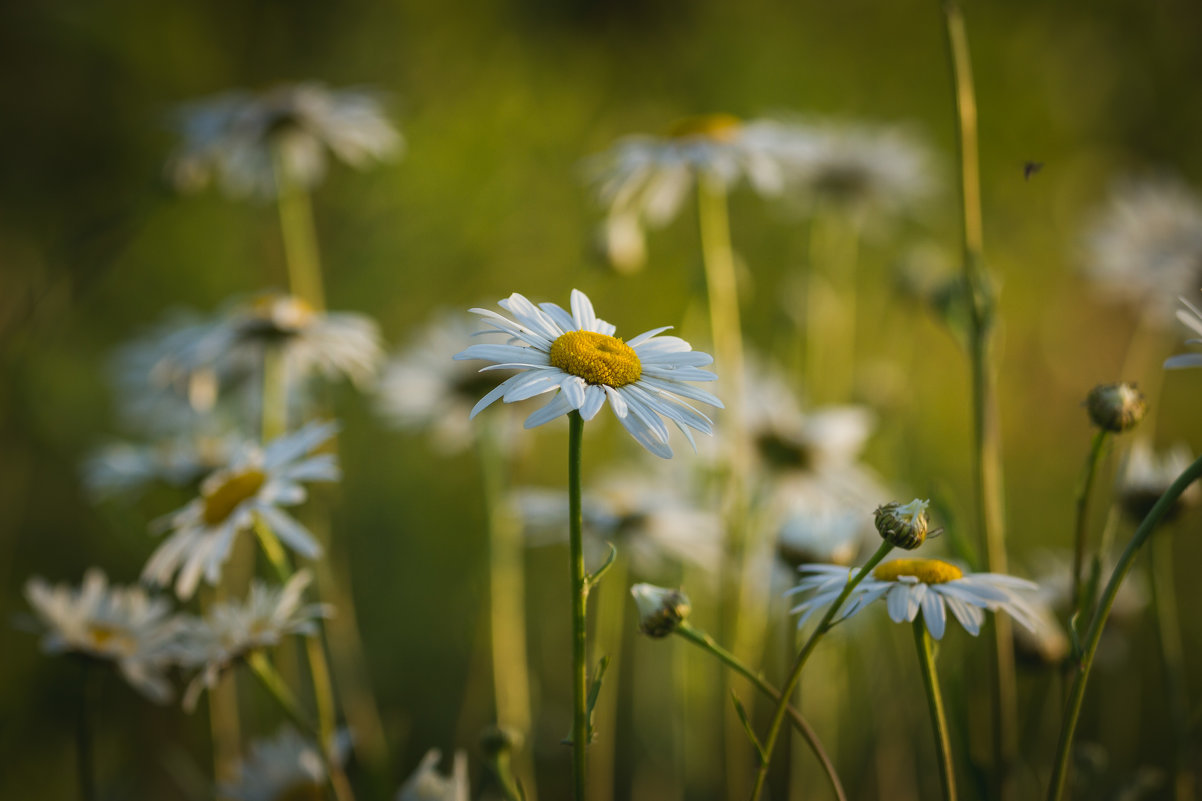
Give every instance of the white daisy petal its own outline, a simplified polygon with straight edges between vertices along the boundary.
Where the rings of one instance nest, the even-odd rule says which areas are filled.
[[[575,407],[569,402],[561,391],[555,395],[549,402],[529,416],[524,423],[524,428],[532,428],[573,411]]]

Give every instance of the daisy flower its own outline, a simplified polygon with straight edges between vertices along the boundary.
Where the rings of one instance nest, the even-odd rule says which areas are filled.
[[[187,619],[176,647],[178,663],[185,668],[198,670],[184,696],[185,709],[192,712],[202,690],[216,687],[222,673],[239,660],[257,650],[277,645],[288,635],[315,636],[318,632],[318,620],[332,615],[332,608],[323,604],[303,604],[304,591],[312,579],[307,570],[299,570],[282,586],[273,587],[257,580],[252,583],[245,602],[234,601],[214,604],[203,618]]]
[[[626,252],[637,256],[642,244],[632,241],[633,223],[660,228],[675,218],[699,175],[728,189],[744,181],[762,196],[777,196],[785,187],[788,174],[804,147],[806,136],[795,127],[772,120],[744,121],[725,113],[682,118],[662,136],[632,136],[619,141],[610,150],[586,161],[586,172],[601,204],[608,210],[607,241],[617,238]]]
[[[436,447],[444,453],[460,452],[470,447],[473,437],[469,416],[471,409],[482,395],[497,387],[507,376],[503,371],[481,372],[471,365],[453,360],[453,355],[461,349],[463,341],[471,337],[475,330],[466,316],[447,314],[439,317],[422,331],[414,344],[389,361],[382,371],[376,391],[377,409],[389,421],[399,428],[430,433]]]
[[[798,136],[799,145],[789,175],[792,185],[809,206],[827,205],[844,211],[862,220],[872,211],[899,217],[910,212],[932,194],[933,157],[925,144],[910,132],[895,126],[800,121],[796,123],[797,129],[806,133]]]
[[[555,393],[549,402],[527,418],[525,428],[537,426],[576,410],[584,420],[591,420],[608,401],[617,419],[636,441],[658,456],[670,459],[669,432],[661,416],[673,421],[690,442],[694,443],[689,427],[711,435],[712,421],[679,398],[698,401],[721,408],[722,404],[713,394],[684,383],[688,381],[716,381],[716,374],[700,368],[713,362],[708,354],[694,351],[685,340],[672,336],[659,336],[671,326],[649,330],[626,342],[614,336],[615,326],[597,317],[587,295],[574,289],[571,295],[571,314],[552,302],[536,306],[517,292],[499,303],[514,319],[480,307],[470,310],[486,320],[492,331],[510,335],[510,344],[476,344],[455,355],[454,359],[480,359],[498,363],[481,370],[510,369],[519,371],[484,396],[471,411],[471,418],[498,399],[513,402],[548,393]]]
[[[948,609],[970,635],[977,636],[984,619],[984,610],[995,612],[1004,611],[1027,629],[1036,630],[1038,616],[1036,611],[1038,586],[1030,581],[1000,574],[982,573],[966,573],[954,564],[934,559],[902,558],[881,563],[851,592],[840,618],[848,618],[875,601],[884,597],[890,618],[895,622],[914,621],[921,611],[927,629],[934,639],[941,639],[945,631]],[[799,570],[803,577],[788,594],[814,592],[811,596],[790,612],[800,613],[799,628],[815,612],[835,600],[850,579],[849,568],[839,565],[804,565]]]
[[[248,443],[239,448],[226,465],[209,476],[202,483],[200,496],[155,525],[171,533],[152,555],[143,571],[143,579],[164,586],[178,573],[175,589],[181,600],[192,596],[202,575],[209,584],[217,584],[236,536],[251,529],[258,518],[272,529],[282,542],[307,559],[321,555],[321,547],[309,532],[281,508],[302,503],[308,495],[302,482],[337,481],[340,474],[334,453],[313,453],[337,432],[336,423],[312,423],[295,432],[277,438],[263,447]]]
[[[317,745],[298,733],[290,727],[284,726],[274,737],[258,739],[251,743],[248,756],[237,766],[237,781],[222,786],[220,795],[243,801],[296,801],[325,798],[329,779],[324,759]],[[341,764],[349,750],[349,738],[341,737],[336,745],[336,757]]]
[[[172,615],[169,603],[163,599],[150,597],[141,587],[110,587],[104,572],[93,567],[85,574],[81,588],[76,589],[66,585],[52,586],[38,576],[31,579],[25,585],[25,595],[41,625],[43,650],[47,653],[74,653],[114,663],[126,680],[142,694],[159,703],[164,703],[170,699],[173,690],[163,674],[173,664],[174,644],[182,622]]]
[[[460,751],[455,753],[451,775],[445,776],[438,772],[437,767],[441,758],[441,751],[432,748],[426,753],[418,767],[401,787],[395,797],[395,801],[468,801],[470,788],[468,782],[466,753]]]
[[[1140,439],[1132,443],[1117,479],[1117,494],[1123,510],[1135,520],[1141,521],[1170,486],[1195,460],[1187,444],[1179,443],[1163,451],[1155,451],[1148,441]],[[1166,514],[1166,520],[1177,514],[1186,507],[1195,503],[1202,491],[1195,482],[1185,490]]]
[[[1085,274],[1102,293],[1142,310],[1150,322],[1162,324],[1175,306],[1174,299],[1183,292],[1197,287],[1202,280],[1202,198],[1175,175],[1160,175],[1120,180],[1112,187],[1107,208],[1098,213],[1084,234],[1083,258]]]
[[[1176,315],[1179,320],[1195,333],[1202,337],[1202,310],[1184,298],[1178,298],[1186,308],[1177,310]],[[1165,361],[1164,367],[1168,369],[1175,369],[1197,367],[1202,367],[1202,353],[1191,353],[1171,357]],[[1186,340],[1186,344],[1197,345],[1202,343],[1202,338],[1194,337]]]
[[[309,189],[324,179],[329,155],[359,170],[399,154],[403,145],[402,137],[387,118],[377,94],[357,89],[331,90],[316,82],[282,85],[260,93],[232,91],[183,106],[177,114],[177,125],[183,141],[169,160],[168,175],[180,191],[196,191],[215,181],[231,196],[273,197],[279,190],[279,181]]]
[[[150,444],[118,441],[101,446],[88,455],[81,468],[84,487],[93,499],[100,500],[119,495],[132,495],[157,482],[179,487],[187,486],[223,465],[242,442],[242,438],[232,434],[219,435],[198,433],[167,438]]]

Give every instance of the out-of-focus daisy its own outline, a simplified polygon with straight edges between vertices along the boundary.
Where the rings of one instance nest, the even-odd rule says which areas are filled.
[[[1179,178],[1168,174],[1138,178],[1128,178],[1115,183],[1111,191],[1108,205],[1089,225],[1084,236],[1083,266],[1087,276],[1106,295],[1139,308],[1149,322],[1164,326],[1175,305],[1174,300],[1183,292],[1196,289],[1202,280],[1202,199]]]
[[[711,575],[718,575],[724,553],[722,525],[718,514],[687,492],[672,475],[626,470],[601,479],[582,495],[582,517],[591,559],[604,559],[608,543],[613,543],[630,562],[634,571],[641,576],[663,576],[670,565],[693,564]],[[528,542],[533,546],[567,541],[568,503],[563,491],[526,488],[514,493],[517,510],[528,532]]]
[[[716,374],[700,368],[713,362],[710,355],[693,350],[685,340],[672,336],[659,336],[671,326],[660,327],[643,333],[626,342],[614,336],[615,326],[597,317],[590,300],[580,290],[571,291],[571,314],[552,302],[536,306],[517,292],[498,304],[514,316],[514,320],[480,307],[470,310],[485,319],[494,332],[510,335],[510,344],[476,344],[455,355],[454,359],[478,359],[498,362],[481,370],[508,369],[519,371],[483,397],[470,412],[472,417],[498,399],[512,402],[554,392],[553,399],[525,420],[527,429],[577,410],[585,420],[591,420],[607,401],[624,428],[643,446],[661,458],[671,458],[668,429],[660,415],[673,421],[692,444],[691,428],[711,435],[712,421],[680,398],[722,407],[721,401],[712,394],[684,382],[717,380]]]
[[[82,467],[84,485],[91,496],[98,500],[120,495],[134,495],[155,481],[181,487],[191,484],[226,463],[242,440],[233,434],[219,435],[198,434],[176,436],[148,444],[121,441],[108,443],[89,454]]]
[[[441,751],[432,748],[426,753],[418,767],[401,787],[395,797],[395,801],[468,801],[470,790],[468,782],[466,753],[460,751],[455,753],[451,775],[445,776],[438,772],[438,765],[441,759]]]
[[[213,604],[203,618],[192,618],[187,621],[177,644],[177,660],[183,667],[199,671],[188,687],[184,700],[185,708],[192,711],[202,691],[216,686],[223,671],[256,650],[276,645],[289,635],[315,636],[318,632],[317,620],[332,615],[332,608],[323,604],[304,604],[304,591],[312,579],[308,571],[300,570],[284,586],[271,586],[259,581],[253,581],[245,602],[233,601]]]
[[[931,195],[933,187],[933,159],[929,150],[911,131],[895,126],[800,121],[796,124],[798,148],[790,172],[792,183],[808,205],[836,208],[864,223],[870,213],[898,216],[910,214]]]
[[[462,348],[462,343],[473,335],[475,329],[465,316],[447,314],[438,318],[421,333],[416,342],[390,361],[383,370],[377,389],[377,409],[400,428],[430,432],[436,447],[447,453],[462,451],[474,441],[469,413],[481,396],[496,388],[508,376],[503,372],[483,372],[469,364],[453,360],[453,356]]]
[[[110,587],[104,572],[93,567],[85,574],[81,587],[77,589],[67,585],[52,586],[38,576],[31,579],[25,585],[25,595],[41,625],[43,650],[48,653],[75,653],[101,660],[112,661],[131,685],[152,700],[162,704],[170,699],[173,690],[163,674],[173,663],[175,639],[182,624],[172,613],[170,604],[164,599],[151,597],[140,587]]]
[[[237,780],[222,787],[220,795],[243,801],[319,801],[326,798],[329,780],[326,766],[318,746],[286,725],[274,737],[257,739],[251,743],[248,756],[237,766]],[[335,757],[341,762],[349,751],[349,738],[341,737],[336,744]]]
[[[331,90],[318,83],[281,85],[260,93],[232,91],[182,106],[176,118],[183,141],[169,160],[168,175],[181,191],[196,191],[216,180],[229,195],[271,197],[279,192],[279,181],[310,189],[324,179],[329,154],[348,165],[360,169],[400,154],[404,139],[388,119],[377,94],[359,89]]]
[[[224,467],[210,475],[202,484],[200,496],[156,524],[171,533],[152,555],[143,571],[143,579],[165,586],[178,571],[175,591],[183,600],[192,596],[202,575],[211,584],[216,584],[236,536],[251,529],[259,517],[284,544],[308,559],[320,555],[321,547],[309,532],[281,508],[300,504],[308,497],[304,482],[335,481],[341,476],[334,453],[313,453],[337,432],[336,423],[312,423],[291,434],[279,437],[262,448],[248,443],[239,448]]]
[[[223,373],[259,374],[267,350],[274,347],[281,356],[289,381],[300,381],[318,374],[331,380],[345,376],[360,386],[373,379],[383,358],[379,329],[375,322],[365,315],[348,312],[323,312],[315,310],[305,301],[294,295],[267,292],[234,305],[213,328],[203,345],[202,354]]]
[[[855,510],[834,505],[827,507],[810,505],[805,511],[798,511],[783,518],[779,527],[777,550],[779,556],[789,565],[796,566],[811,563],[832,563],[845,566],[850,565],[861,551],[864,540],[865,520],[871,525],[869,516],[862,510]]]
[[[850,617],[876,600],[885,598],[890,618],[895,622],[914,621],[921,611],[927,629],[934,639],[941,639],[945,631],[948,610],[972,636],[977,636],[984,619],[984,610],[995,612],[1004,611],[1026,628],[1034,629],[1038,623],[1036,610],[1038,586],[1029,581],[1007,575],[986,573],[966,573],[955,565],[935,559],[903,558],[880,563],[852,592],[840,618]],[[799,628],[815,612],[833,602],[850,579],[851,573],[845,565],[816,565],[801,566],[802,578],[789,594],[813,592],[812,596],[790,611],[800,613]]]
[[[1179,443],[1159,453],[1144,439],[1133,441],[1117,480],[1117,494],[1123,509],[1134,520],[1141,521],[1174,481],[1192,464],[1194,458],[1187,444]],[[1197,502],[1202,491],[1195,482],[1185,490],[1166,514],[1166,519],[1177,514],[1187,506]]]
[[[619,141],[609,150],[586,161],[586,173],[601,203],[608,211],[607,233],[625,236],[628,250],[635,223],[660,228],[675,218],[699,175],[728,189],[745,181],[762,196],[776,196],[784,189],[789,172],[806,146],[804,133],[790,125],[768,119],[744,121],[727,114],[710,114],[680,119],[663,136],[630,136]]]
[[[1186,344],[1201,345],[1202,343],[1202,310],[1184,298],[1178,298],[1186,308],[1177,310],[1176,315],[1179,320],[1200,337],[1186,339]],[[1165,361],[1164,367],[1170,369],[1202,367],[1202,353],[1191,353],[1171,357]]]

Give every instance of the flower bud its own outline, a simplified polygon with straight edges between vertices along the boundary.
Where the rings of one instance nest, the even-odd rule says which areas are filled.
[[[484,729],[480,736],[480,747],[486,757],[493,759],[506,755],[521,748],[523,741],[521,734],[515,729],[506,726],[492,725]]]
[[[1091,390],[1084,404],[1093,423],[1103,430],[1119,433],[1132,429],[1143,419],[1147,410],[1146,399],[1134,384],[1123,382],[1100,385]]]
[[[687,596],[681,591],[667,589],[644,583],[633,585],[631,591],[639,611],[639,627],[641,632],[652,638],[662,638],[672,633],[692,610]]]
[[[877,508],[874,513],[875,526],[882,538],[894,546],[907,550],[914,550],[924,543],[928,530],[929,518],[926,511],[929,501],[915,499],[909,503],[902,505],[895,502],[888,503]]]

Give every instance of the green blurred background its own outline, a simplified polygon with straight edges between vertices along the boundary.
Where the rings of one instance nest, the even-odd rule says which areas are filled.
[[[144,522],[187,498],[153,493],[134,506],[93,507],[82,494],[77,466],[87,450],[118,430],[103,367],[110,350],[179,306],[210,311],[228,296],[286,282],[274,207],[228,201],[217,192],[179,198],[164,183],[163,162],[174,143],[166,122],[174,104],[227,89],[306,79],[383,89],[408,144],[405,158],[363,174],[337,166],[314,197],[330,306],[372,315],[392,345],[403,344],[434,308],[464,308],[517,292],[563,304],[572,286],[589,292],[600,313],[627,333],[682,320],[703,291],[691,216],[650,235],[650,266],[634,276],[617,276],[599,260],[592,244],[599,216],[580,180],[580,160],[628,133],[661,130],[676,117],[715,110],[749,116],[780,111],[909,124],[927,137],[940,156],[942,193],[927,215],[868,242],[862,255],[870,308],[858,332],[865,361],[895,364],[889,378],[861,393],[881,417],[868,459],[893,484],[919,494],[941,486],[972,518],[967,365],[955,342],[918,302],[897,290],[894,267],[918,244],[935,242],[954,260],[958,245],[950,83],[938,2],[551,2],[190,2],[41,0],[0,10],[0,618],[0,797],[68,798],[73,784],[70,746],[76,699],[72,664],[40,655],[35,638],[6,623],[27,608],[20,592],[30,574],[75,583],[89,565],[100,565],[117,581],[133,581],[150,549]],[[1118,174],[1166,168],[1202,184],[1201,6],[1190,2],[1008,2],[966,3],[980,109],[987,258],[1001,283],[1001,391],[1011,552],[1070,543],[1073,487],[1091,436],[1080,402],[1090,387],[1118,376],[1135,316],[1094,296],[1078,271],[1080,226]],[[479,475],[471,454],[441,458],[418,436],[387,431],[373,417],[369,400],[346,390],[337,395],[346,479],[330,497],[335,534],[347,547],[371,671],[392,743],[394,782],[406,776],[428,747],[470,747],[489,714],[488,695],[463,708],[486,591]],[[180,798],[169,765],[186,753],[204,766],[205,726],[172,707],[155,709],[115,679],[105,684],[101,772],[110,798]],[[780,347],[785,316],[779,289],[805,253],[798,220],[743,191],[732,197],[734,244],[745,264],[744,310],[748,339],[761,348]],[[1114,771],[1162,764],[1166,744],[1156,662],[1137,658],[1091,690],[1082,737],[1110,742]],[[565,652],[567,619],[561,556],[538,551],[529,562],[533,664]],[[1202,449],[1202,371],[1169,374],[1155,421],[1161,443],[1183,439]],[[1175,543],[1188,665],[1195,680],[1202,664],[1194,566],[1202,560],[1198,515],[1179,523]],[[534,447],[517,468],[520,481],[562,483],[563,425],[530,433]],[[559,677],[544,688],[544,798],[567,779],[552,739],[568,722]],[[634,775],[657,745],[623,719],[616,797],[636,797]],[[604,453],[630,450],[611,425],[586,454],[586,478]],[[722,798],[721,784],[689,783],[688,798]],[[917,716],[905,735],[927,746],[926,721]],[[1170,328],[1158,347],[1168,356],[1185,336]],[[629,654],[671,649],[685,646],[638,641]],[[1135,654],[1152,652],[1147,628],[1136,630]],[[1024,181],[1025,160],[1045,162],[1042,172]],[[860,797],[878,797],[872,783],[851,781]],[[706,329],[696,323],[684,333],[702,347]]]

